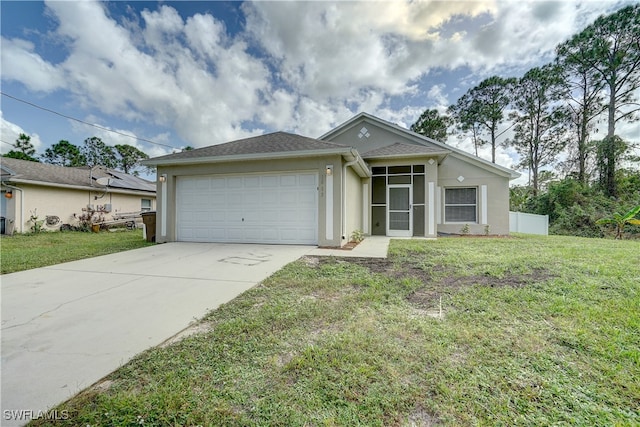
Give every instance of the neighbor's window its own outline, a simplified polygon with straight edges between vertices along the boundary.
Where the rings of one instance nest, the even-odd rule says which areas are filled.
[[[445,191],[445,222],[477,222],[477,188],[447,188]]]
[[[142,212],[146,212],[151,211],[152,207],[152,203],[151,199],[141,199],[141,210]]]

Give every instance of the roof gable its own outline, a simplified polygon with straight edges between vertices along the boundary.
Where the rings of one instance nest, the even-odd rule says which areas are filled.
[[[155,193],[156,189],[155,183],[129,174],[99,166],[93,167],[66,167],[62,166],[3,157],[1,160],[2,164],[2,180],[10,182],[30,182],[43,184],[77,186],[91,188],[96,186],[102,188],[95,180],[105,177],[110,179],[109,187],[118,189],[151,192]]]
[[[362,112],[320,137],[319,139],[340,143],[346,145],[354,144],[356,149],[361,152],[366,152],[394,145],[398,142],[407,145],[417,145],[447,152],[451,155],[473,164],[493,173],[515,179],[521,175],[517,172],[493,163],[454,147],[424,136],[392,123],[366,113]],[[385,135],[381,135],[376,142],[375,128],[383,130]],[[368,145],[368,141],[373,141],[371,150],[362,149]],[[364,127],[366,131],[362,132]]]

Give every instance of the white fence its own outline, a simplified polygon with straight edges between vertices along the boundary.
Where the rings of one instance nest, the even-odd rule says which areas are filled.
[[[509,228],[510,232],[544,235],[548,235],[548,228],[549,220],[548,215],[540,215],[518,212],[509,212]]]

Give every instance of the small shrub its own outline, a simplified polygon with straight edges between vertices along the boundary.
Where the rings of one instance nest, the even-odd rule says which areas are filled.
[[[460,233],[464,235],[468,235],[470,232],[470,228],[469,224],[466,224],[460,229]]]
[[[74,216],[79,222],[77,229],[84,232],[92,232],[92,225],[103,222],[105,218],[104,214],[91,208],[85,208],[81,215],[74,214]]]
[[[43,228],[44,220],[40,220],[37,214],[37,209],[32,210],[34,211],[30,211],[30,218],[27,222],[31,223],[30,231],[34,233],[39,233],[43,231]]]
[[[358,230],[354,230],[351,235],[350,238],[352,242],[359,243],[364,240],[364,233],[362,230],[356,229]]]

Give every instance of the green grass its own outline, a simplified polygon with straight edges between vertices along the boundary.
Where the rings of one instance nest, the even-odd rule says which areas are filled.
[[[99,387],[90,388],[56,409],[69,411],[70,419],[50,425],[124,426],[129,425],[273,425],[277,426],[398,425],[621,425],[640,424],[640,246],[638,242],[559,237],[520,237],[512,238],[442,238],[436,241],[406,240],[392,241],[389,261],[304,258],[287,266],[259,285],[202,319],[209,330],[164,347],[148,350],[109,376]],[[442,300],[443,318],[434,317]]]
[[[0,250],[1,272],[3,274],[15,272],[87,258],[143,247],[151,244],[142,238],[141,230],[129,231],[122,231],[94,233],[72,232],[46,232],[34,234],[19,234],[11,236],[1,236],[0,241]]]

